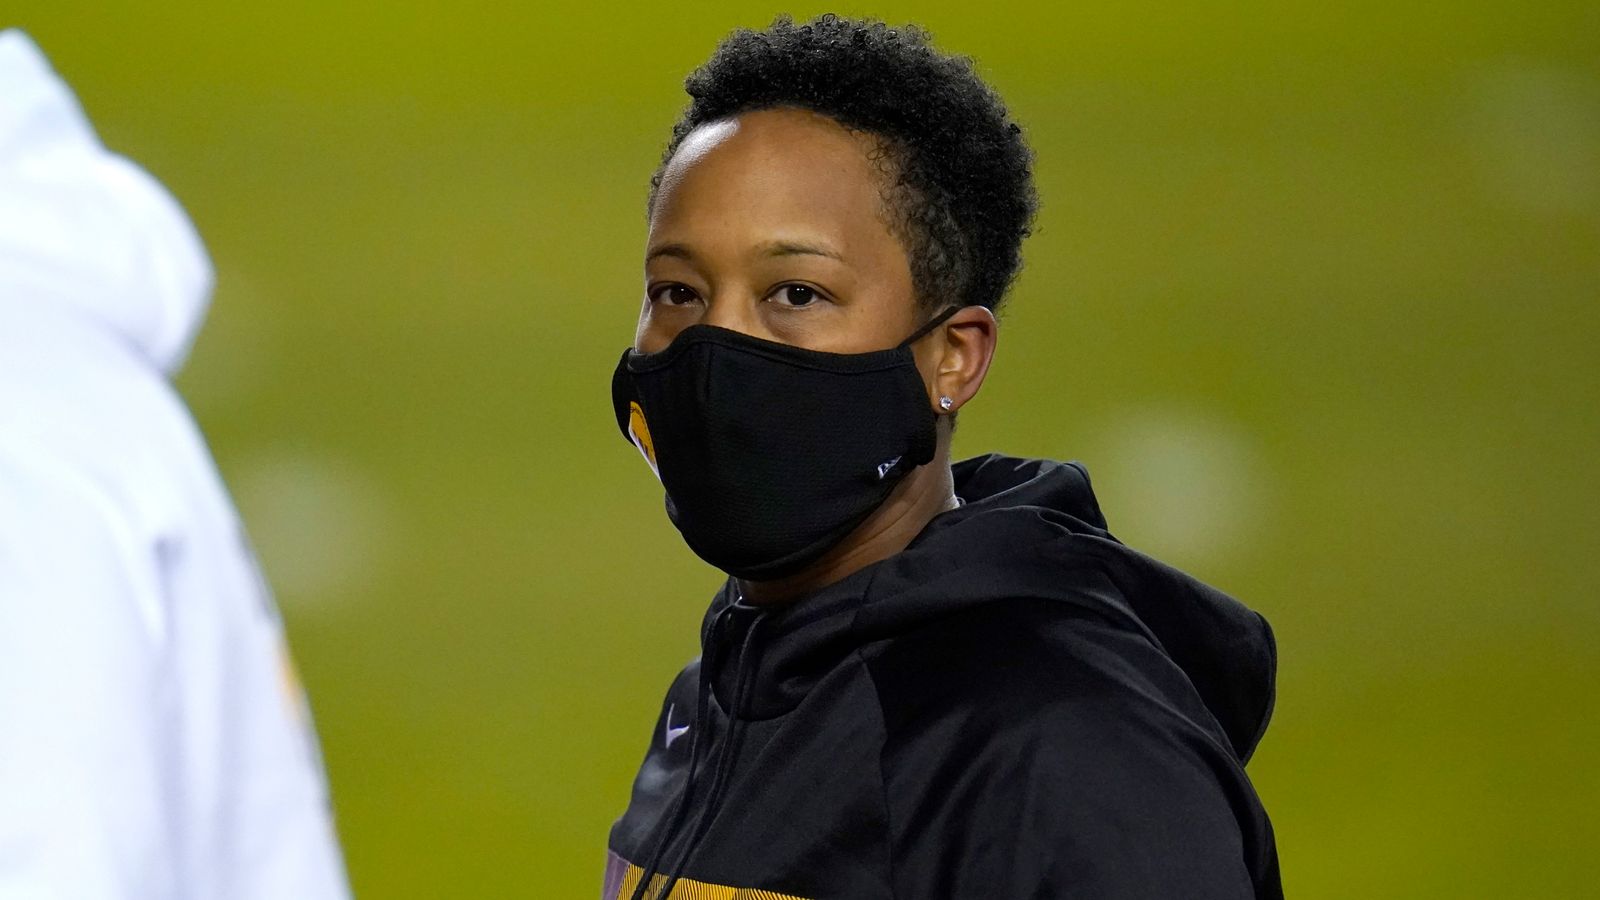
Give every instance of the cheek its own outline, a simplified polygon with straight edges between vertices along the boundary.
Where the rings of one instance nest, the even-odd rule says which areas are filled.
[[[653,352],[651,345],[651,333],[652,327],[651,304],[647,298],[641,302],[633,338],[633,347],[642,352]]]
[[[664,306],[653,304],[646,300],[641,310],[634,338],[634,347],[641,352],[648,353],[658,352],[670,345],[680,332],[699,320],[701,307],[697,304],[688,304],[680,306]]]
[[[913,349],[917,367],[924,383],[932,396],[937,389],[938,371],[943,358],[942,344],[936,341],[923,341]]]
[[[634,337],[635,347],[643,336],[647,326],[649,317],[650,305],[648,297],[641,302],[636,322],[636,327]]]

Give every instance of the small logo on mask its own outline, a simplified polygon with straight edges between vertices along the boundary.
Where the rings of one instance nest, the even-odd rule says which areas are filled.
[[[642,408],[638,402],[630,402],[630,410],[628,431],[630,439],[640,451],[655,474],[659,477],[659,472],[652,438]]]
[[[878,479],[881,480],[898,464],[902,457],[897,456],[878,465],[877,470]]]

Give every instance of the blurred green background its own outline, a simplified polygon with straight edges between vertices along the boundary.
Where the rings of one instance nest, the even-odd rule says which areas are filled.
[[[946,48],[973,55],[1030,131],[1044,207],[985,394],[964,413],[957,448],[1085,459],[1118,535],[1242,597],[1274,621],[1282,652],[1277,718],[1250,770],[1277,826],[1288,892],[1295,897],[1593,897],[1600,843],[1600,476],[1600,5],[1589,3],[1054,4],[888,3],[833,8],[928,25]],[[763,4],[219,3],[11,1],[0,21],[28,28],[80,94],[108,144],[146,164],[187,204],[213,251],[220,277],[213,313],[181,382],[260,545],[315,705],[354,888],[365,898],[589,897],[597,893],[607,828],[622,808],[668,680],[695,651],[696,624],[718,578],[678,543],[653,479],[613,426],[607,379],[638,312],[645,184],[683,98],[680,81],[734,25],[762,25],[783,8]]]

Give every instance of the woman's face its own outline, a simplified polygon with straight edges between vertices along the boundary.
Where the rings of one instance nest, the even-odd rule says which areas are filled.
[[[645,266],[646,293],[635,338],[637,350],[659,352],[690,324],[711,324],[765,339],[821,351],[852,353],[892,348],[917,328],[919,318],[906,249],[890,229],[882,197],[883,174],[871,157],[875,143],[826,117],[806,111],[786,108],[752,112],[703,126],[690,133],[666,167],[651,216]]]

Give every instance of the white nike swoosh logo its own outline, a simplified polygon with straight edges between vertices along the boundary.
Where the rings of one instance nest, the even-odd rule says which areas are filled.
[[[665,724],[664,748],[669,749],[673,742],[682,736],[690,730],[690,725],[685,725],[673,727],[672,722],[672,718],[675,708],[675,704],[671,704],[669,708]]]

